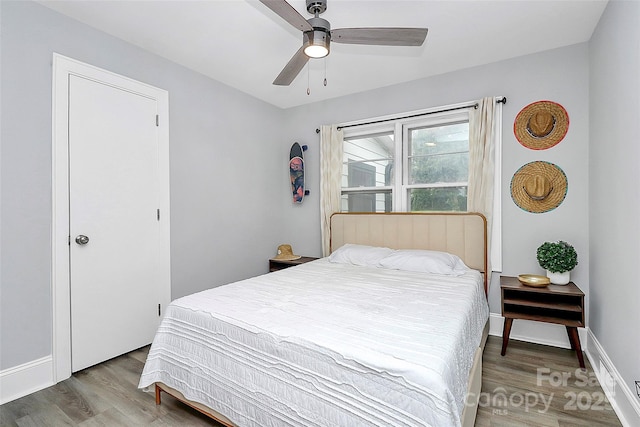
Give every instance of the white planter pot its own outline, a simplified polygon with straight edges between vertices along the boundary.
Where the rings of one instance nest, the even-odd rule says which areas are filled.
[[[551,284],[560,285],[567,285],[570,281],[570,271],[559,273],[554,273],[547,270],[547,276],[550,280]]]

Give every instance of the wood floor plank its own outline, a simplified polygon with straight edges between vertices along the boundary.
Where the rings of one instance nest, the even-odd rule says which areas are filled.
[[[511,340],[505,356],[500,356],[502,342],[500,337],[489,337],[483,358],[483,382],[475,427],[542,427],[605,426],[617,427],[621,425],[597,380],[592,368],[585,358],[586,370],[579,370],[574,351]],[[161,406],[155,405],[154,393],[136,389],[150,347],[145,347],[74,374],[71,378],[49,388],[0,406],[0,423],[1,427],[64,426],[91,427],[145,426],[158,427],[192,426],[197,427],[221,427],[217,423],[164,393]]]
[[[66,415],[56,404],[50,404],[43,407],[38,411],[29,414],[16,420],[16,424],[20,427],[32,427],[53,426],[60,427],[75,426],[78,424]]]
[[[108,409],[85,421],[79,424],[78,427],[109,427],[128,426],[141,425],[118,410],[118,409],[114,407]]]
[[[573,425],[588,426],[621,426],[619,421],[598,382],[589,361],[585,359],[585,370],[580,369],[574,351],[553,347],[511,340],[505,357],[500,355],[501,339],[497,337],[489,337],[483,358],[483,394],[476,421],[476,426],[506,426],[527,425],[556,427]]]

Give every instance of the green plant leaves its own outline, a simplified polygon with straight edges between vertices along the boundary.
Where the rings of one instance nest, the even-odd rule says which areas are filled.
[[[572,245],[563,241],[559,241],[557,242],[545,242],[538,248],[536,253],[538,262],[541,267],[554,273],[560,273],[570,271],[578,264],[577,253]]]

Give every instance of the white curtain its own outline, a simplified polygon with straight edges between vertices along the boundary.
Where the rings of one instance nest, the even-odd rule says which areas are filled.
[[[330,218],[333,213],[340,211],[341,197],[341,187],[343,156],[343,131],[337,129],[337,125],[322,125],[320,135],[321,135],[320,144],[320,203],[321,225],[321,232],[323,256],[328,256],[330,251]]]
[[[478,102],[478,108],[471,111],[469,126],[469,176],[467,210],[484,214],[487,220],[489,264],[487,274],[491,273],[493,264],[501,264],[496,260],[496,256],[500,256],[500,251],[492,251],[492,243],[497,235],[493,232],[494,216],[494,196],[496,146],[499,135],[499,125],[501,121],[501,112],[495,97],[486,97]]]

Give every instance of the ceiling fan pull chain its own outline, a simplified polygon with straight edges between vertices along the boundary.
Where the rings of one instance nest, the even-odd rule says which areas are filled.
[[[309,65],[307,62],[307,73],[308,77],[307,88],[307,94],[309,97],[310,93],[310,76]]]
[[[324,79],[323,83],[326,88],[327,84],[327,77],[326,79],[327,71],[327,62],[328,60],[326,56],[324,59]]]

